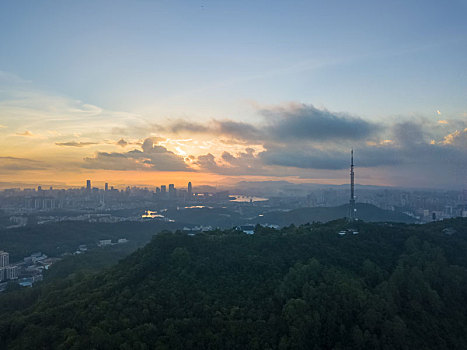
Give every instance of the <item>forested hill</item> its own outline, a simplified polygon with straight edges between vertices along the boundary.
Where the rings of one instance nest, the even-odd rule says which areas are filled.
[[[313,207],[301,208],[288,211],[277,211],[266,213],[260,217],[251,220],[252,223],[263,223],[276,224],[280,226],[295,224],[305,224],[311,222],[326,222],[342,218],[347,217],[349,212],[349,205],[345,204],[337,207]],[[417,220],[406,214],[400,212],[385,210],[377,207],[371,204],[361,203],[357,203],[356,206],[358,219],[368,222],[392,222],[413,223]]]
[[[255,235],[246,235],[237,231],[216,231],[195,236],[165,232],[154,237],[150,243],[107,271],[86,277],[79,276],[55,284],[0,296],[0,348],[19,349],[346,349],[467,349],[467,219],[456,219],[426,225],[380,224],[357,223],[351,227],[360,234],[337,235],[339,231],[350,227],[344,220],[275,230],[258,227]]]

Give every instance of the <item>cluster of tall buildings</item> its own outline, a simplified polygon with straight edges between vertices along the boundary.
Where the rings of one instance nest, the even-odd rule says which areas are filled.
[[[176,189],[174,184],[169,184],[167,190],[167,185],[161,185],[160,187],[156,187],[155,192],[155,193],[160,195],[164,195],[168,194],[169,197],[176,197],[177,193],[177,189]],[[90,192],[94,189],[92,187],[91,180],[89,179],[87,180],[86,181],[86,192]],[[192,183],[188,181],[187,192],[187,193],[190,198],[193,194]],[[104,187],[104,191],[113,191],[115,187],[111,186],[109,189],[109,184],[105,183]]]
[[[164,198],[169,199],[174,199],[181,196],[191,198],[193,195],[192,186],[191,182],[189,182],[187,188],[187,190],[177,191],[174,184],[169,184],[168,189],[167,191],[167,185],[161,185],[160,187],[156,187],[155,193],[156,197],[164,199]]]
[[[16,188],[0,190],[0,208],[11,214],[19,214],[37,211],[52,211],[56,209],[120,209],[135,208],[141,205],[148,205],[157,201],[177,201],[184,202],[196,197],[190,182],[187,187],[177,189],[174,184],[163,185],[156,188],[152,188],[132,187],[128,186],[124,189],[117,189],[107,183],[101,187],[95,187],[89,178],[81,188],[57,189],[47,187],[39,186],[35,188],[20,189]]]
[[[86,181],[86,192],[90,192],[92,191],[91,180],[89,179],[87,180]],[[110,190],[114,190],[114,188],[112,185],[109,189],[109,184],[106,182],[104,185],[104,189],[106,192]]]
[[[166,199],[174,199],[180,196],[187,197],[189,198],[193,196],[193,192],[192,183],[188,182],[187,190],[184,189],[177,191],[174,184],[164,185],[159,186],[161,187],[156,187],[154,193],[157,198]],[[87,179],[86,182],[85,192],[90,193],[94,191],[99,191],[99,188],[92,188],[91,180]],[[104,189],[105,192],[112,191],[116,191],[112,185],[109,189],[109,184],[105,182]],[[130,191],[130,187],[127,187],[125,191],[127,192]]]
[[[9,253],[8,253],[4,251],[0,251],[0,282],[7,280],[11,280],[18,279],[19,271],[19,267],[14,265],[10,265],[9,260]]]

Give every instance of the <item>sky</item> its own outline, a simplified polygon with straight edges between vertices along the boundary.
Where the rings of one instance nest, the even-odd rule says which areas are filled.
[[[0,1],[0,187],[22,184],[48,184],[58,186],[82,186],[86,179],[118,185],[162,185],[170,182],[182,187],[190,180],[195,184],[221,185],[244,181],[286,180],[293,182],[341,184],[348,182],[350,148],[355,150],[356,181],[361,184],[408,187],[467,189],[467,1],[194,1],[99,1],[6,1]]]

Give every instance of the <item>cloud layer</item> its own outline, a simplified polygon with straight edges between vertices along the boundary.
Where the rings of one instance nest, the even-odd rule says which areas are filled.
[[[5,171],[14,171],[35,170],[39,170],[46,169],[47,165],[43,162],[36,160],[7,156],[5,157],[0,157],[0,170]]]
[[[117,152],[98,152],[92,157],[86,157],[84,160],[84,167],[92,169],[121,170],[165,171],[192,171],[185,163],[183,158],[168,150],[164,147],[156,144],[157,139],[153,138],[146,138],[141,146],[142,150],[134,149],[130,151],[121,153]]]
[[[260,142],[285,142],[291,140],[320,141],[351,140],[360,140],[374,136],[382,128],[378,125],[360,118],[341,113],[334,113],[327,110],[320,110],[311,105],[295,105],[284,106],[259,110],[259,114],[263,117],[263,122],[256,125],[251,123],[241,122],[230,120],[213,120],[209,123],[205,124],[181,120],[173,121],[165,130],[175,133],[187,132],[221,135],[253,143]]]
[[[282,176],[293,173],[303,177],[306,172],[329,171],[339,171],[349,168],[349,152],[351,148],[355,149],[356,165],[361,169],[380,169],[381,176],[387,176],[389,180],[399,177],[410,183],[430,184],[437,183],[446,186],[464,183],[467,169],[467,124],[461,120],[442,121],[443,123],[425,118],[399,119],[398,121],[378,124],[345,114],[339,114],[317,109],[312,106],[298,105],[287,108],[281,107],[260,111],[265,119],[262,124],[234,123],[235,127],[222,135],[245,140],[254,145],[259,143],[262,147],[261,152],[247,146],[243,151],[233,154],[226,151],[217,157],[210,153],[198,157],[195,163],[201,170],[220,174],[241,175],[259,175]],[[182,128],[196,132],[207,132],[212,129],[221,130],[220,125],[225,125],[226,121],[221,122],[215,121],[204,127],[198,123],[195,128]]]
[[[82,147],[100,144],[97,142],[86,142],[74,141],[71,141],[67,142],[55,142],[55,145],[59,146],[78,147]]]
[[[256,118],[251,121],[244,119],[212,119],[206,122],[195,121],[191,119],[169,119],[164,123],[159,118],[146,119],[139,115],[110,111],[75,100],[45,95],[34,91],[25,92],[19,91],[0,100],[1,132],[4,137],[0,170],[21,171],[46,169],[55,151],[64,157],[56,157],[56,169],[60,168],[60,161],[68,161],[78,155],[81,161],[71,160],[69,165],[77,168],[113,170],[170,171],[194,171],[233,176],[294,176],[304,178],[327,178],[339,173],[345,178],[349,162],[349,150],[354,149],[359,173],[392,180],[398,177],[407,182],[417,182],[419,177],[427,178],[426,184],[465,183],[467,151],[467,126],[464,117],[451,118],[437,114],[434,119],[420,117],[404,118],[388,118],[383,122],[378,122],[347,113],[335,112],[305,104],[290,104],[257,109]],[[39,160],[49,158],[47,163]],[[19,147],[23,152],[17,153]]]
[[[265,134],[268,138],[276,141],[285,140],[307,140],[311,141],[350,140],[361,140],[372,136],[381,128],[377,125],[359,118],[340,113],[334,113],[327,110],[320,110],[311,105],[305,105],[292,105],[288,107],[279,107],[271,109],[264,109],[260,112],[267,120],[265,130]]]
[[[380,123],[371,122],[355,116],[318,109],[311,105],[299,105],[295,104],[258,110],[263,119],[254,123],[227,120],[214,120],[204,123],[181,120],[172,121],[159,129],[168,134],[196,138],[196,134],[223,140],[225,147],[236,146],[236,151],[221,150],[185,158],[174,153],[163,144],[165,138],[147,137],[142,144],[136,143],[137,148],[127,152],[98,152],[92,157],[86,157],[84,167],[98,169],[162,171],[197,171],[232,176],[296,176],[303,177],[324,176],[328,173],[341,172],[349,167],[349,152],[352,147],[355,151],[356,162],[361,174],[367,169],[379,170],[382,176],[396,175],[408,181],[417,182],[416,176],[428,175],[437,183],[443,182],[448,177],[454,181],[459,181],[466,170],[467,148],[467,128],[462,120],[445,121],[441,123],[423,118],[409,119],[400,119],[396,122]],[[114,144],[123,147],[130,146],[127,141],[121,139]],[[76,142],[78,147],[83,143]]]

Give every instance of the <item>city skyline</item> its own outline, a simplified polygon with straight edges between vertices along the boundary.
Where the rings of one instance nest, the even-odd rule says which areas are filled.
[[[189,180],[200,185],[230,185],[243,181],[286,181],[298,183],[346,184],[348,180],[348,149],[355,149],[360,184],[384,186],[459,189],[467,189],[467,70],[465,63],[467,56],[467,5],[462,2],[425,2],[422,7],[415,1],[384,3],[361,1],[350,4],[344,1],[329,4],[313,1],[286,3],[275,1],[209,3],[205,2],[85,1],[66,5],[58,1],[28,3],[19,1],[0,3],[0,188],[45,184],[59,187],[78,186],[90,178],[93,182],[118,186],[170,183],[180,186]]]

